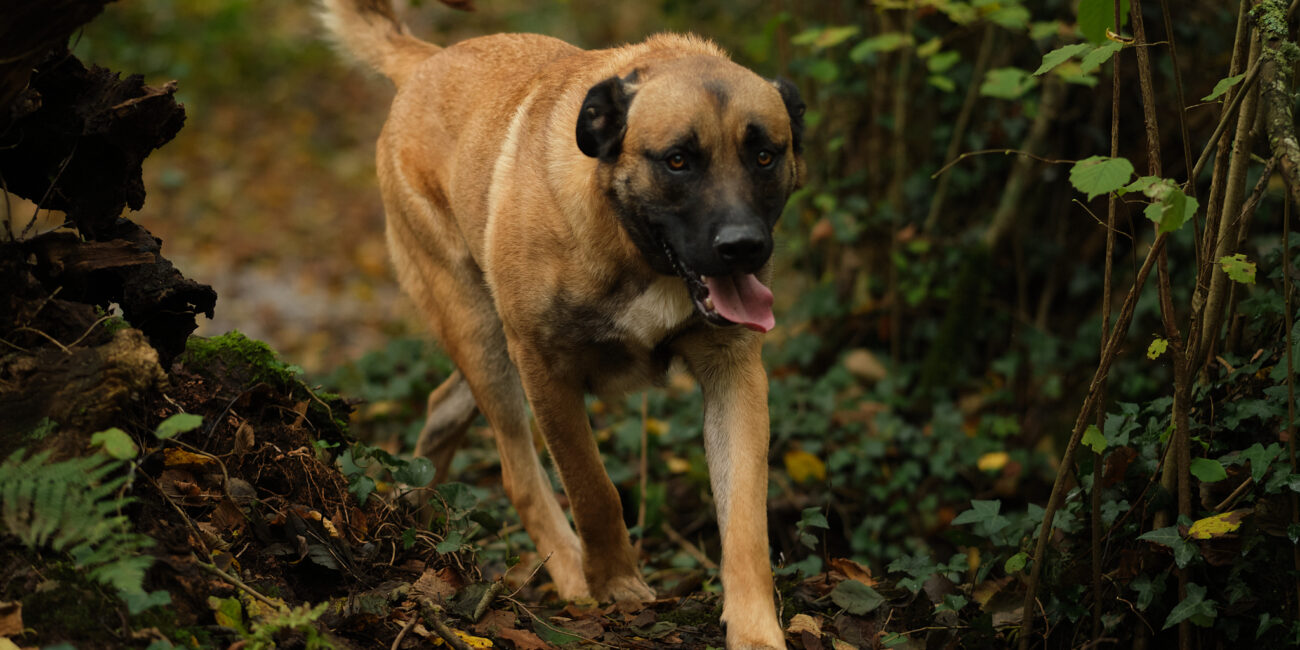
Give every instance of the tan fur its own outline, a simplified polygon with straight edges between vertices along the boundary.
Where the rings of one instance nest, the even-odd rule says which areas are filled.
[[[609,193],[653,182],[640,155],[604,165],[578,151],[573,132],[587,89],[609,77],[636,74],[637,94],[629,109],[624,147],[631,152],[673,140],[690,124],[720,161],[735,156],[743,125],[757,123],[789,140],[792,126],[773,84],[730,62],[717,46],[693,36],[659,35],[637,45],[587,52],[546,36],[505,34],[477,38],[443,48],[415,40],[380,0],[324,0],[326,23],[346,48],[397,83],[397,92],[378,144],[377,165],[388,218],[387,239],[399,281],[421,310],[460,371],[430,397],[430,415],[418,449],[435,459],[441,475],[477,406],[493,426],[500,451],[504,486],[564,598],[652,600],[630,545],[617,492],[604,471],[584,407],[584,392],[627,389],[663,379],[655,346],[669,346],[699,380],[705,396],[704,437],[723,538],[722,576],[729,648],[785,648],[774,606],[766,523],[768,427],[766,378],[760,359],[761,337],[739,327],[717,328],[698,320],[682,279],[653,272],[611,210]],[[570,529],[534,449],[528,405],[556,462],[578,531]],[[702,76],[720,80],[730,94],[724,109],[695,83]],[[723,195],[743,185],[739,170],[721,184]],[[791,154],[784,172],[796,184],[800,161]],[[588,326],[582,319],[591,312],[609,327]],[[573,343],[578,329],[594,347]],[[581,308],[565,313],[566,299]],[[624,356],[611,365],[609,350]]]

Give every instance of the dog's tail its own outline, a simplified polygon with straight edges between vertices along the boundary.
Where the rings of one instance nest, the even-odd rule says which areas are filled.
[[[440,47],[412,36],[407,28],[397,17],[390,0],[320,0],[320,18],[339,46],[358,60],[386,76],[400,86],[417,64],[440,51]],[[470,9],[473,5],[467,0],[442,0],[455,8]]]

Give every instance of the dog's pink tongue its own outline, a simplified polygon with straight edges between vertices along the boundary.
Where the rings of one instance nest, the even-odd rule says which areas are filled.
[[[705,277],[704,280],[715,309],[719,314],[728,320],[760,332],[767,332],[775,326],[775,320],[771,308],[773,301],[773,293],[752,274],[737,274],[723,277]]]

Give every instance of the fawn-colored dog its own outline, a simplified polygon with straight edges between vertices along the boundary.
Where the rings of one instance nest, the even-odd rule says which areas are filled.
[[[760,359],[761,333],[773,327],[772,295],[766,286],[774,225],[801,178],[802,102],[791,83],[766,79],[730,61],[718,47],[694,36],[658,35],[636,45],[589,52],[543,35],[505,34],[475,38],[445,48],[411,37],[386,0],[324,0],[326,23],[345,48],[396,83],[397,93],[378,143],[377,166],[387,217],[387,240],[400,282],[422,311],[459,371],[430,396],[428,420],[418,448],[445,474],[451,454],[479,409],[495,430],[505,488],[563,597],[647,601],[655,595],[641,578],[616,491],[603,468],[585,409],[584,394],[613,395],[663,380],[671,361],[681,359],[703,388],[704,440],[722,535],[724,611],[729,648],[786,647],[775,609],[766,522],[768,422],[767,381]],[[569,526],[538,459],[529,423],[530,405],[568,495],[578,534]]]

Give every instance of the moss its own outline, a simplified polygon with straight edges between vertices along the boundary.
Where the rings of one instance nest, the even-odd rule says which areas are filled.
[[[191,337],[187,340],[186,349],[180,360],[183,364],[202,371],[216,371],[214,365],[219,364],[243,380],[246,385],[264,382],[283,389],[290,389],[295,385],[300,369],[289,365],[280,360],[277,353],[266,343],[248,337],[235,329],[225,334],[211,338]]]

